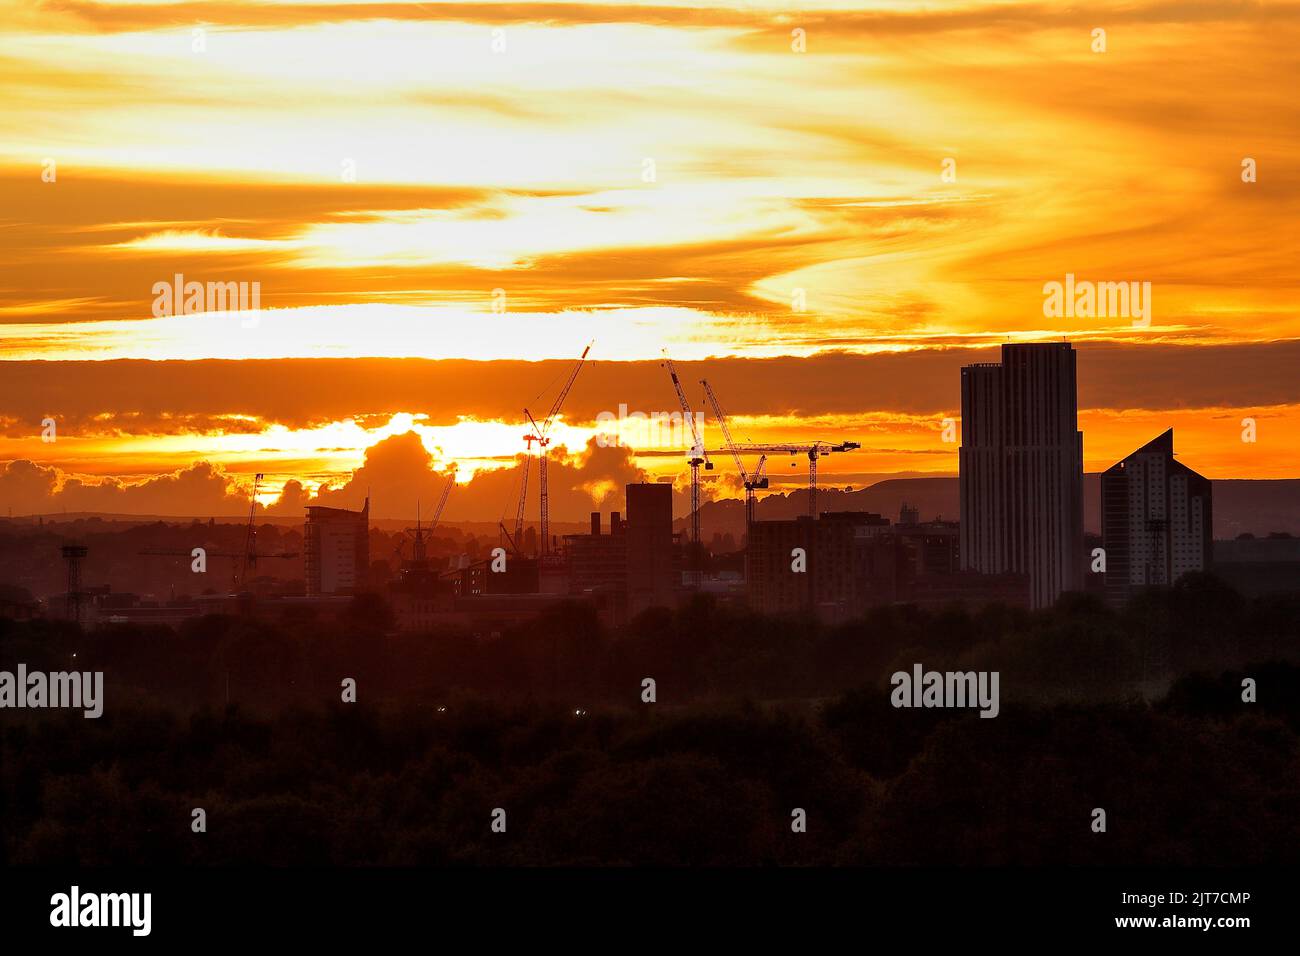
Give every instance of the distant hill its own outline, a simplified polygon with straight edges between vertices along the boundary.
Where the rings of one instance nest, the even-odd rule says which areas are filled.
[[[43,515],[29,515],[0,518],[0,527],[10,530],[33,530],[44,527],[67,534],[75,534],[91,531],[106,531],[159,523],[174,525],[207,524],[244,526],[247,522],[247,514],[236,516],[185,516],[143,515],[91,512],[56,512]],[[440,532],[476,537],[497,538],[499,531],[497,521],[442,521],[438,527]],[[259,511],[256,517],[257,527],[272,525],[281,528],[302,529],[306,516],[305,511],[297,515],[269,514]],[[408,518],[372,518],[370,527],[390,532],[401,531],[416,524],[414,516]],[[552,520],[550,524],[553,535],[586,533],[590,523]],[[534,515],[525,525],[535,528],[537,521]],[[608,514],[604,525],[608,528]],[[513,527],[513,517],[508,524]]]
[[[1226,479],[1214,481],[1214,537],[1226,540],[1248,532],[1262,537],[1275,530],[1300,535],[1300,479]],[[950,476],[886,479],[851,492],[836,488],[818,489],[819,511],[861,511],[879,513],[896,522],[904,501],[918,507],[921,520],[959,519],[958,478]],[[707,502],[701,509],[702,528],[706,542],[716,534],[731,534],[738,543],[744,532],[744,503],[736,498]],[[45,514],[44,523],[102,522],[129,526],[159,522],[186,525],[196,520],[206,523],[210,517],[149,516],[85,513]],[[790,493],[772,494],[758,501],[759,520],[783,520],[807,513],[807,491],[801,489]],[[1084,479],[1084,530],[1099,534],[1099,474],[1087,474]],[[479,537],[495,537],[499,531],[494,521],[443,522],[441,530]],[[300,528],[304,516],[258,514],[256,523]],[[552,521],[553,534],[586,533],[586,523]],[[400,530],[414,521],[399,519],[375,519],[374,526],[387,530]],[[246,516],[217,516],[216,524],[244,524]],[[35,515],[9,519],[11,526],[36,525]],[[675,520],[677,530],[686,530],[685,516]]]
[[[1300,535],[1300,479],[1254,480],[1234,479],[1214,481],[1214,537],[1221,539],[1233,538],[1246,531],[1261,536],[1277,530]],[[919,508],[921,520],[959,519],[959,489],[957,477],[885,479],[860,490],[818,489],[818,511],[860,511],[878,513],[896,522],[903,502]],[[731,534],[738,542],[744,531],[744,513],[741,501],[725,500],[706,503],[701,510],[702,533],[707,542],[715,534]],[[775,494],[759,500],[757,514],[760,520],[784,520],[808,513],[807,490],[800,490],[787,494]],[[1084,476],[1084,525],[1087,532],[1100,533],[1100,486],[1098,473]],[[685,529],[685,518],[676,523]]]
[[[1262,536],[1277,530],[1300,535],[1300,479],[1254,480],[1226,479],[1213,481],[1215,538],[1224,539],[1234,538],[1239,534],[1247,532]]]

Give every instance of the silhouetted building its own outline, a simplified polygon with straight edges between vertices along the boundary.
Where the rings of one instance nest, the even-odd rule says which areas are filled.
[[[921,576],[958,573],[961,569],[960,558],[960,527],[958,522],[937,520],[928,522],[917,521],[916,510],[903,506],[900,523],[892,529],[902,540],[905,553],[913,576]]]
[[[1174,459],[1172,428],[1106,470],[1101,477],[1103,547],[1105,552],[1107,600],[1122,604],[1134,590],[1147,586],[1170,585],[1187,572],[1209,570],[1213,555],[1212,526],[1212,482]]]
[[[1226,582],[1243,595],[1251,597],[1273,594],[1300,594],[1300,538],[1285,532],[1273,532],[1263,538],[1244,533],[1233,540],[1215,540],[1213,551],[1213,567],[1215,575]]]
[[[1083,440],[1077,425],[1076,353],[1069,343],[1003,344],[1000,363],[982,363],[961,368],[962,444],[960,450],[960,553],[963,568],[989,574],[1027,574],[1030,582],[1032,607],[1050,606],[1062,592],[1081,589],[1083,565]]]
[[[628,613],[634,615],[649,607],[670,607],[675,603],[676,561],[672,520],[672,485],[664,483],[635,483],[626,485],[626,520],[623,533],[626,538],[626,553]]]
[[[42,616],[42,610],[39,602],[0,598],[0,618],[15,620],[33,620]]]
[[[386,598],[393,612],[396,626],[399,631],[417,631],[430,629],[440,624],[454,603],[455,583],[453,576],[440,575],[429,560],[425,531],[417,525],[411,559],[402,561],[396,579],[390,583]]]
[[[1029,601],[1028,576],[1019,573],[985,574],[960,570],[957,549],[958,525],[954,522],[920,522],[905,511],[911,522],[892,526],[877,514],[854,512],[824,513],[818,522],[805,515],[791,520],[757,522],[750,526],[747,592],[750,608],[765,613],[808,613],[829,624],[857,618],[873,607],[902,602],[934,607],[957,601],[976,606],[997,602],[1027,608]]]
[[[1085,593],[1104,598],[1105,594],[1105,575],[1095,562],[1095,556],[1099,549],[1103,549],[1103,538],[1101,534],[1093,532],[1085,532],[1083,549],[1085,557],[1085,565],[1083,587]]]
[[[811,578],[807,572],[808,556],[814,551],[812,541],[815,524],[810,517],[803,516],[797,519],[755,522],[749,527],[746,555],[747,594],[751,608],[762,613],[782,613],[811,609],[813,602]],[[795,571],[796,549],[802,549],[804,571]]]
[[[579,594],[603,588],[627,589],[627,540],[618,512],[612,512],[610,532],[602,535],[600,512],[591,512],[591,533],[587,535],[565,535],[563,539],[570,594]]]
[[[362,586],[369,567],[369,497],[360,512],[321,506],[308,506],[304,534],[304,565],[307,597],[353,593]]]
[[[765,613],[810,612],[829,622],[853,616],[869,606],[893,600],[901,561],[901,542],[888,534],[890,522],[879,515],[862,512],[823,513],[819,522],[806,515],[789,520],[755,522],[750,526],[746,557],[748,601],[752,609]]]
[[[502,564],[492,557],[472,562],[450,574],[456,599],[493,595],[539,594],[539,559],[510,554]],[[499,570],[493,570],[494,564]]]
[[[591,512],[591,534],[564,535],[563,553],[569,595],[590,600],[604,625],[614,627],[624,625],[627,615],[628,574],[627,567],[627,539],[619,512],[611,512],[611,526],[608,533],[602,533],[600,512]]]

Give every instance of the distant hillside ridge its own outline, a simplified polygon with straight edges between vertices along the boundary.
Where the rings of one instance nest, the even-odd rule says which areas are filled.
[[[1213,481],[1213,512],[1214,538],[1227,540],[1245,532],[1261,536],[1277,531],[1300,534],[1300,479],[1226,479]],[[878,513],[896,522],[903,502],[919,508],[920,520],[959,520],[959,484],[956,476],[881,480],[865,488],[849,491],[833,488],[818,488],[818,511],[858,511]],[[704,503],[701,509],[702,532],[706,543],[715,534],[731,534],[739,541],[744,532],[744,513],[741,501],[728,499]],[[760,499],[757,506],[758,520],[784,520],[809,513],[806,488],[786,494],[774,494]],[[1098,474],[1084,475],[1084,531],[1100,534],[1100,483]]]

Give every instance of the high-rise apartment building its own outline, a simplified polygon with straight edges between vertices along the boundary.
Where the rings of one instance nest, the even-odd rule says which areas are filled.
[[[304,553],[307,596],[355,593],[365,580],[369,565],[369,497],[360,512],[321,506],[308,506],[304,534]]]
[[[624,527],[627,579],[628,612],[631,616],[649,607],[672,607],[675,601],[676,567],[672,521],[672,485],[664,483],[634,483],[626,485],[626,520]]]
[[[807,515],[788,520],[755,522],[750,525],[747,549],[747,595],[749,607],[766,614],[809,612],[826,621],[844,620],[874,604],[887,603],[895,597],[901,545],[889,533],[889,521],[880,515],[863,512],[827,512],[816,521]]]
[[[1106,560],[1105,583],[1107,600],[1121,605],[1135,589],[1155,585],[1170,585],[1186,572],[1208,570],[1212,559],[1212,482],[1174,459],[1172,428],[1103,472],[1101,481],[1103,546]]]
[[[960,554],[963,568],[989,574],[1014,573],[1029,576],[1032,607],[1049,607],[1062,592],[1081,589],[1084,564],[1083,531],[1082,435],[1077,426],[1076,353],[1069,343],[1003,344],[1000,363],[975,364],[961,369],[962,444],[960,450]]]

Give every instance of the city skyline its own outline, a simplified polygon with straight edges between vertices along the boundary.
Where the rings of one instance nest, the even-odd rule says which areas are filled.
[[[606,939],[648,923],[661,935],[715,921],[722,882],[758,905],[757,938],[807,943],[831,911],[935,942],[1181,929],[1199,935],[1288,926],[1281,878],[1300,856],[1300,229],[1300,2],[1101,0],[1084,6],[1008,0],[0,0],[0,831],[6,937],[106,939],[274,938],[339,946],[428,931],[435,904],[464,926],[519,926],[535,946],[562,912]],[[665,921],[659,899],[693,877],[705,884]]]
[[[679,362],[698,410],[700,377],[714,382],[737,432],[756,442],[844,436],[864,448],[820,463],[827,484],[858,486],[891,475],[956,475],[956,444],[942,438],[960,406],[951,371],[990,358],[1003,342],[1071,340],[1080,352],[1080,417],[1087,472],[1099,472],[1169,426],[1206,477],[1300,478],[1300,405],[1294,176],[1286,166],[1300,128],[1280,76],[1295,75],[1296,4],[1198,9],[1103,3],[1085,12],[1052,12],[1022,4],[834,4],[792,15],[774,3],[701,8],[611,3],[562,13],[527,4],[469,10],[429,4],[218,4],[192,25],[185,5],[94,3],[39,8],[3,0],[8,42],[0,76],[11,107],[0,121],[0,191],[6,201],[0,251],[13,270],[0,298],[0,505],[20,513],[96,510],[124,513],[239,514],[253,473],[267,474],[260,502],[295,509],[325,486],[319,504],[359,507],[366,476],[397,456],[435,491],[453,461],[461,466],[448,520],[494,520],[509,497],[523,415],[593,338],[593,353],[554,429],[555,511],[574,521],[629,479],[686,479],[678,446],[591,448],[601,414],[675,411],[659,350]],[[397,486],[375,494],[379,514],[411,516],[415,496]],[[736,477],[723,467],[705,497],[740,495]],[[229,312],[232,289],[261,304],[259,315]],[[787,467],[773,474],[774,490],[800,483]],[[1259,423],[1256,443],[1239,439],[1245,418]],[[45,417],[58,423],[58,442],[43,440]],[[1157,107],[1133,90],[1160,90]]]
[[[305,506],[358,508],[373,491],[377,518],[412,519],[420,501],[435,502],[453,467],[460,469],[446,519],[450,522],[494,522],[517,504],[523,452],[487,459],[492,467],[467,468],[457,459],[439,459],[428,448],[424,430],[405,416],[364,451],[361,467],[340,473],[272,473],[260,484],[258,511],[270,515],[301,515]],[[58,451],[45,451],[43,456],[0,462],[0,504],[17,516],[66,512],[118,514],[239,517],[246,511],[252,476],[204,458],[174,472],[158,475],[97,476],[64,471]],[[674,484],[674,515],[689,515],[689,484],[680,413],[667,409],[629,414],[673,417],[660,431],[674,440],[670,447],[636,447],[616,439],[618,428],[596,421],[584,448],[572,455],[561,439],[550,453],[552,470],[558,475],[552,490],[552,510],[563,523],[582,523],[591,507],[610,507],[622,482],[649,480]],[[822,488],[861,489],[891,478],[957,477],[963,418],[959,407],[927,429],[928,455],[952,468],[874,472],[847,469],[864,457],[889,453],[876,445],[823,458],[819,468]],[[1099,475],[1152,434],[1180,426],[1186,415],[1128,411],[1123,432],[1104,424],[1089,431],[1081,401],[1085,474]],[[742,499],[744,493],[717,425],[698,394],[695,406],[706,448],[718,467],[701,482],[704,501]],[[1218,416],[1218,448],[1238,444],[1262,460],[1286,443],[1275,420]],[[807,461],[802,455],[772,460],[770,494],[797,495],[807,486]],[[829,439],[875,434],[878,427],[833,416],[815,415],[799,427],[823,427],[812,435]],[[1182,449],[1197,459],[1197,470],[1211,478],[1292,478],[1292,473],[1266,467],[1246,474],[1214,468],[1216,453]],[[663,406],[671,405],[672,393],[660,363],[646,363],[641,377],[657,379],[640,385],[641,393],[668,392]],[[733,385],[737,370],[703,362],[683,364],[684,377],[704,373]],[[970,361],[970,352],[945,355],[939,365],[960,394],[956,373]],[[606,380],[618,378],[626,365],[591,363],[584,375]],[[499,431],[516,440],[525,426],[501,423]],[[922,380],[937,378],[935,367],[918,358]],[[816,367],[794,374],[796,383],[816,380]],[[536,523],[536,481],[525,516]],[[1270,440],[1261,451],[1253,431],[1266,428]],[[770,432],[770,440],[790,440],[790,431]],[[97,465],[97,458],[77,458],[75,463]],[[1081,364],[1086,368],[1087,351],[1078,349]],[[1081,372],[1080,394],[1090,391]],[[635,437],[647,428],[625,428]],[[912,355],[894,357],[904,365]],[[1123,436],[1138,430],[1132,442]]]

